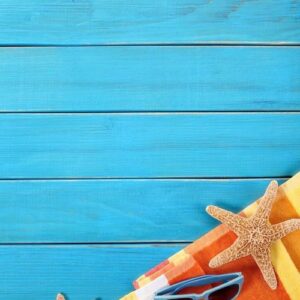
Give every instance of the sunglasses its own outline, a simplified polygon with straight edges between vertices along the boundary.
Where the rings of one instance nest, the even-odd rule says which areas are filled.
[[[220,300],[231,300],[236,299],[240,292],[243,284],[244,280],[242,273],[228,273],[230,274],[214,275],[206,275],[189,279],[170,286],[164,288],[159,290],[154,296],[154,300]],[[186,288],[195,287],[199,287],[211,284],[216,284],[219,283],[219,285],[209,289],[204,292],[200,294],[177,294],[181,291]]]

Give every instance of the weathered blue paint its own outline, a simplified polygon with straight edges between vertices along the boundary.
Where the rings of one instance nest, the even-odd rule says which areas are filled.
[[[205,212],[206,205],[213,204],[238,212],[262,195],[270,179],[257,180],[184,180],[50,180],[0,181],[0,199],[5,202],[0,211],[1,232],[0,243],[58,243],[136,242],[158,241],[162,242],[177,241],[192,241],[215,226],[218,223]]]
[[[0,111],[45,111],[52,112],[73,111],[77,112],[136,111],[247,111],[300,110],[300,69],[299,65],[300,47],[134,47],[86,47],[30,48],[0,48]]]
[[[237,211],[261,195],[270,177],[287,177],[300,170],[300,92],[299,35],[299,3],[295,1],[244,1],[170,0],[164,1],[44,0],[2,0],[0,4],[0,45],[13,45],[0,48],[0,298],[7,300],[54,299],[57,292],[65,292],[71,300],[91,299],[114,300],[131,290],[131,280],[183,247],[169,242],[194,240],[218,223],[204,213],[204,207],[210,202]],[[21,47],[26,45],[54,45],[58,47]],[[198,180],[191,177],[222,178]]]
[[[64,0],[57,1],[49,0],[0,0],[0,44],[40,44],[44,45],[55,44],[67,45],[72,44],[116,44],[139,43],[145,44],[154,43],[238,43],[277,42],[298,43],[300,34],[299,25],[299,14],[300,6],[298,1],[291,0],[279,1],[266,0],[254,1],[219,0],[215,1],[199,0],[169,0],[165,1],[155,0],[132,0],[128,2],[120,0],[82,0],[78,1]]]
[[[39,299],[54,300],[57,293],[62,292],[66,293],[70,300],[86,300],[90,299],[115,300],[132,290],[131,280],[134,278],[182,248],[185,245],[178,245],[162,246],[158,245],[106,246],[102,247],[92,245],[88,246],[0,246],[0,281],[1,299],[13,300],[28,299]]]
[[[243,114],[239,113],[225,114],[190,113],[176,114],[169,113],[157,114],[130,114],[0,114],[0,161],[1,167],[0,178],[96,178],[181,177],[242,177],[289,176],[299,171],[300,161],[300,129],[300,113],[253,113]]]

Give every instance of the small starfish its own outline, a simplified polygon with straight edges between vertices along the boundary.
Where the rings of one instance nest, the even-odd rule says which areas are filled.
[[[57,293],[56,300],[65,300],[65,296],[64,298],[63,294],[59,293],[58,295]]]
[[[269,224],[269,218],[274,201],[276,198],[278,187],[278,183],[274,180],[269,185],[264,195],[261,199],[256,212],[250,217],[244,217],[225,210],[215,206],[208,206],[206,210],[210,215],[228,226],[238,237],[236,241],[228,248],[216,256],[209,262],[209,266],[214,268],[246,256],[251,255],[254,259],[262,273],[263,277],[273,291],[277,286],[277,282],[274,270],[271,261],[271,244],[277,240],[298,229],[300,229],[300,219],[293,219],[273,225]]]

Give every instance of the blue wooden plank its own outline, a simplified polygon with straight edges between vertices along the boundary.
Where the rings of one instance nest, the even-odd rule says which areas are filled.
[[[76,180],[0,181],[0,216],[1,228],[0,243],[36,243],[63,242],[67,243],[90,242],[119,242],[180,241],[193,241],[219,223],[205,213],[205,206],[213,204],[228,208],[232,211],[238,212],[262,195],[269,181],[268,179],[256,180]]]
[[[175,177],[242,177],[289,176],[299,171],[300,157],[300,113],[207,113],[159,113],[153,114],[149,113],[137,114],[0,114],[0,166],[0,178],[96,178]]]
[[[0,274],[0,282],[1,298],[8,300],[30,300],[34,299],[55,300],[56,293],[64,291],[70,300],[100,299],[105,300],[119,299],[123,295],[132,290],[131,282],[138,276],[179,250],[182,246],[160,246],[158,245],[140,246],[99,247],[95,246],[78,246],[68,247],[64,246],[40,247],[36,246],[0,247],[0,267],[2,271]]]
[[[281,1],[262,0],[258,1],[241,1],[229,0],[225,1],[189,0],[170,0],[164,1],[134,0],[129,2],[118,0],[109,1],[105,0],[86,0],[74,1],[68,0],[52,1],[29,0],[25,2],[21,0],[1,0],[0,5],[0,44],[87,44],[96,43],[105,44],[154,43],[214,43],[227,42],[236,43],[276,42],[280,43],[285,42],[294,43],[299,41],[299,2],[291,0]]]
[[[131,47],[92,47],[32,48],[0,48],[0,111],[42,111],[50,112],[75,111],[79,112],[86,111],[92,112],[107,111],[231,111],[300,110],[300,70],[299,66],[300,48],[296,47]]]

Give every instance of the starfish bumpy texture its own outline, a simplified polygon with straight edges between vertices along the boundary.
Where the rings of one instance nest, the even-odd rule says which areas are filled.
[[[228,226],[238,237],[236,241],[228,248],[210,260],[209,266],[214,268],[246,256],[251,255],[254,259],[260,269],[265,280],[272,290],[277,288],[277,282],[274,270],[271,261],[271,244],[277,240],[298,229],[300,229],[300,219],[293,219],[273,225],[270,224],[269,219],[273,203],[276,198],[278,187],[277,181],[272,181],[269,185],[264,195],[261,199],[256,212],[250,217],[245,217],[225,210],[215,206],[208,206],[206,210],[212,216]]]

